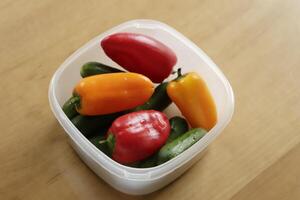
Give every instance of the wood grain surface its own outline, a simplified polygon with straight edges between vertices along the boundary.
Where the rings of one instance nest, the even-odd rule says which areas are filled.
[[[0,78],[1,88],[0,109],[1,140],[0,151],[0,200],[77,199],[152,199],[156,200],[171,199],[185,200],[189,199],[222,200],[295,200],[300,199],[300,53],[300,0],[195,0],[175,1],[171,0],[133,1],[111,0],[107,1],[51,0],[0,0]],[[162,21],[172,26],[192,40],[210,56],[227,76],[234,89],[236,101],[236,109],[231,123],[220,136],[210,146],[206,155],[196,164],[175,182],[152,194],[140,197],[135,197],[122,194],[114,190],[92,172],[79,158],[69,144],[63,130],[59,125],[50,110],[47,97],[48,84],[55,70],[69,55],[93,37],[110,28],[125,21],[139,18],[148,18]]]

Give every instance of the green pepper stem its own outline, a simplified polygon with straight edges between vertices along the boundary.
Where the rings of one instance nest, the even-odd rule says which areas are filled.
[[[80,96],[73,96],[71,101],[75,104],[81,103],[80,102]]]
[[[80,109],[81,103],[80,104],[81,101],[80,96],[78,94],[74,93],[72,97],[70,98],[70,102],[71,101],[74,106],[75,104],[76,109]]]
[[[97,143],[102,144],[107,143],[107,140],[101,140]]]
[[[114,150],[115,142],[115,138],[113,134],[109,133],[108,132],[108,136],[106,140],[110,155],[112,155],[112,154]]]
[[[77,105],[80,105],[80,97],[78,96],[73,96],[71,97],[63,104],[62,109],[69,119],[71,119],[77,115],[78,114],[76,109]]]

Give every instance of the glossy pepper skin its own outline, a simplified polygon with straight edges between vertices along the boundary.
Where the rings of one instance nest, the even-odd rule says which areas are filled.
[[[179,77],[177,80],[176,80],[169,83],[167,87],[167,92],[169,96],[179,109],[183,115],[187,120],[190,123],[191,127],[196,128],[200,127],[209,130],[216,124],[217,120],[217,116],[216,107],[214,101],[210,92],[204,80],[195,72],[192,72]]]
[[[74,89],[74,96],[79,96],[79,101],[76,105],[77,111],[82,115],[88,115],[88,116],[109,114],[130,109],[143,104],[150,98],[154,91],[154,86],[150,79],[142,75],[134,73],[128,73],[123,72],[119,73],[104,74],[96,75],[81,79]]]
[[[114,160],[122,164],[128,164],[140,161],[150,156],[159,150],[165,143],[169,135],[170,131],[170,126],[169,121],[167,117],[164,113],[158,111],[152,110],[145,110],[131,113],[124,115],[116,119],[113,123],[108,132],[108,143],[111,151],[112,157]]]
[[[117,33],[108,36],[101,41],[101,45],[103,49],[107,56],[124,68],[129,71],[139,73],[144,75],[151,79],[155,83],[161,83],[164,79],[168,77],[172,71],[173,67],[177,63],[177,58],[174,52],[168,47],[154,38],[142,34],[130,33]]]

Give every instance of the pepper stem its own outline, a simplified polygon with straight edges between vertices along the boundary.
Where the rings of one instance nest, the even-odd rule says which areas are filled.
[[[114,150],[115,142],[115,138],[113,134],[109,133],[108,132],[108,136],[106,140],[106,141],[109,151],[109,152],[111,156]]]
[[[80,96],[76,95],[77,96],[73,96],[72,101],[76,106],[79,105],[80,105]]]
[[[182,75],[181,68],[178,68],[177,71],[177,78],[174,79],[174,81],[175,81],[179,80],[185,76],[186,75]]]
[[[75,104],[76,109],[80,109],[81,105],[80,100],[81,102],[81,100],[80,96],[76,93],[73,93],[73,95],[70,99],[70,101],[71,101],[74,106]]]
[[[178,77],[177,78],[181,77],[182,76],[181,69],[182,68],[178,68],[177,73]]]
[[[64,112],[67,116],[70,119],[77,115],[78,114],[76,109],[77,105],[80,105],[80,97],[78,96],[73,96],[71,97],[66,101],[62,107],[62,108]]]
[[[107,143],[107,140],[101,140],[97,143],[102,144]]]

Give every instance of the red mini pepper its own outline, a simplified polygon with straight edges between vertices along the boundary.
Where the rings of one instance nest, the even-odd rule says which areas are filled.
[[[107,56],[124,68],[129,71],[139,73],[144,75],[151,79],[154,83],[159,83],[169,76],[172,71],[173,67],[177,63],[177,58],[174,52],[168,47],[159,41],[151,37],[142,34],[132,33],[117,33],[108,36],[101,41],[101,45],[103,49]]]
[[[169,135],[170,131],[170,126],[169,121],[167,117],[164,113],[158,111],[152,110],[144,110],[130,113],[122,116],[116,119],[113,123],[108,132],[107,143],[112,155],[111,155],[113,159],[122,164],[129,164],[138,161],[142,160],[150,156],[160,149],[165,143]]]

